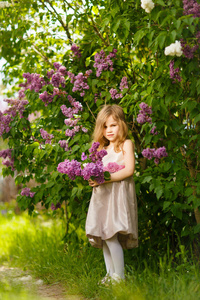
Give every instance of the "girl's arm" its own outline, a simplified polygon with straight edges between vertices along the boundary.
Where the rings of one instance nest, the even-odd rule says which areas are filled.
[[[135,166],[134,146],[131,140],[126,140],[123,147],[124,155],[125,168],[119,171],[112,174],[111,173],[111,177],[109,181],[105,181],[104,184],[116,181],[120,181],[133,175],[135,167]],[[93,187],[99,185],[96,181],[89,180],[89,185],[91,185]]]

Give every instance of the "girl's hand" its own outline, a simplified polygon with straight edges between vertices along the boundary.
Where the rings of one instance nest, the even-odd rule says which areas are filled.
[[[90,186],[93,187],[99,186],[99,185],[94,179],[94,181],[90,179],[88,181]]]

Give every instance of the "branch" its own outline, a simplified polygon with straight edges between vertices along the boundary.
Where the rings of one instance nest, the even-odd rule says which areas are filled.
[[[64,29],[66,33],[71,45],[73,44],[70,33],[68,27],[68,25],[65,25],[62,19],[59,14],[55,9],[49,0],[44,0],[44,1],[40,0],[38,1],[41,2],[51,14],[55,15],[54,16],[60,23]],[[51,9],[52,7],[53,12],[51,11],[45,3],[45,1],[50,5]]]
[[[106,46],[107,48],[109,45],[105,39],[104,39],[99,30],[95,22],[94,23],[94,18],[93,20],[92,16],[88,16],[88,18],[90,18],[92,22],[93,27],[95,31],[100,38]]]
[[[52,67],[53,67],[53,65],[49,60],[47,57],[47,56],[44,55],[39,48],[39,47],[34,44],[32,46],[33,50],[41,56],[44,60],[45,61]]]
[[[85,102],[86,104],[88,109],[92,115],[95,121],[96,121],[96,119],[88,104],[86,100]]]

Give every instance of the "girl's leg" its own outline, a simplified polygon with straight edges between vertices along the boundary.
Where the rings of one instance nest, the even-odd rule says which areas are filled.
[[[124,278],[124,255],[122,247],[118,240],[117,234],[110,239],[106,240],[105,241],[109,249],[111,256],[114,268],[114,273],[115,273],[121,277],[123,280]]]
[[[114,267],[110,251],[106,243],[105,242],[104,240],[103,242],[103,251],[104,259],[106,267],[107,273],[108,274],[111,276],[113,275],[114,271]]]

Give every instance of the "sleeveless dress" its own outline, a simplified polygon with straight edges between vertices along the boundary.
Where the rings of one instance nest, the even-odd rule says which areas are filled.
[[[121,181],[103,184],[93,188],[92,195],[89,206],[86,222],[86,234],[92,246],[99,248],[103,248],[103,240],[111,239],[117,232],[118,236],[118,240],[124,249],[128,249],[138,247],[138,228],[137,205],[134,180],[132,176]],[[123,152],[115,153],[114,148],[106,149],[108,154],[103,158],[103,165],[105,166],[111,162],[115,162],[120,165],[124,165]]]

